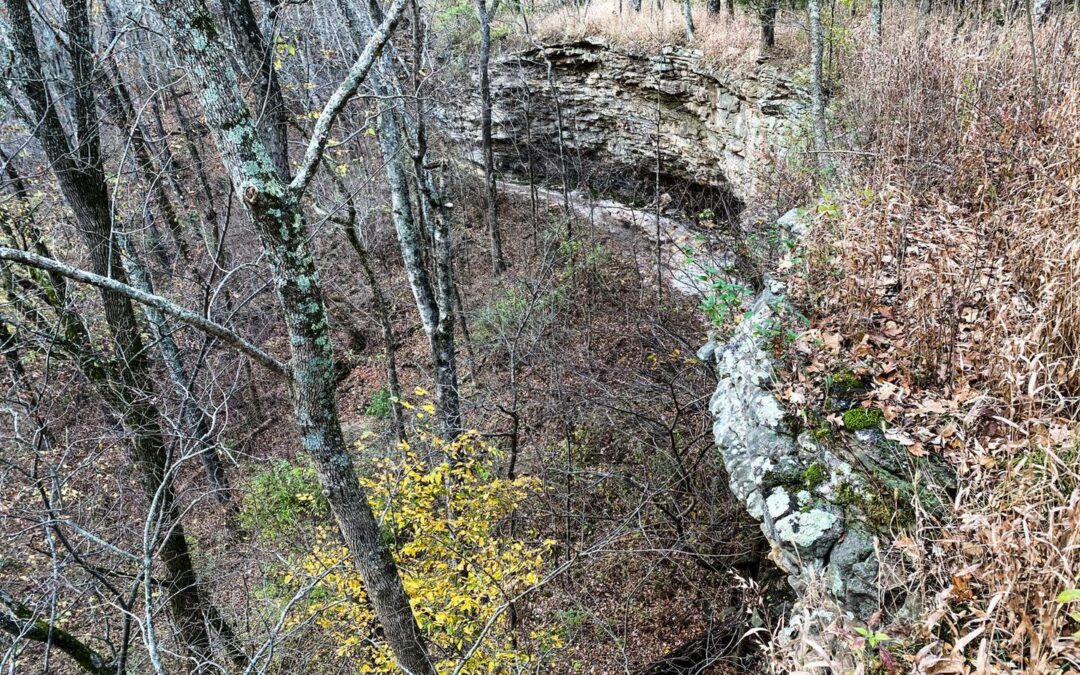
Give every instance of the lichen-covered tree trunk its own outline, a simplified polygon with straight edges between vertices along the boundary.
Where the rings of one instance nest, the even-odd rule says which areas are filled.
[[[198,99],[224,164],[260,238],[267,258],[290,340],[290,394],[304,449],[312,456],[324,490],[355,565],[363,578],[369,599],[401,669],[419,675],[434,675],[434,670],[393,559],[382,540],[380,530],[360,484],[341,431],[335,396],[334,358],[326,308],[309,242],[310,233],[299,200],[326,143],[309,145],[309,157],[292,183],[286,186],[261,139],[252,114],[243,97],[212,13],[203,0],[154,0],[173,50],[194,80],[203,84]],[[380,50],[404,4],[401,0],[372,36],[372,45]],[[367,74],[375,54],[365,49],[369,61],[363,69],[350,69],[351,94]]]
[[[241,67],[246,69],[251,80],[261,137],[280,176],[284,179],[288,178],[289,173],[287,112],[277,76],[273,66],[274,55],[257,21],[249,0],[222,0],[222,8],[232,32],[239,54]]]

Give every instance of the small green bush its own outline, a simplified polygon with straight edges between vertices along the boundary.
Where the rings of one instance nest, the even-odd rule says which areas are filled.
[[[241,522],[244,527],[253,530],[261,537],[275,539],[290,535],[302,524],[322,520],[329,516],[329,507],[320,487],[315,469],[311,466],[297,466],[283,460],[276,463],[268,470],[257,475],[251,482],[241,515]]]
[[[388,387],[384,385],[372,395],[365,409],[365,414],[371,416],[382,419],[390,417],[393,407],[393,398]]]

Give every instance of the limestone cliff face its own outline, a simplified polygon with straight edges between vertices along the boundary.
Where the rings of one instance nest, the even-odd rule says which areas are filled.
[[[722,205],[736,210],[755,193],[758,174],[768,171],[776,155],[785,151],[804,109],[805,93],[767,65],[750,77],[731,77],[704,66],[699,52],[673,47],[651,56],[634,54],[590,39],[512,54],[492,65],[494,140],[498,168],[522,176],[531,170],[538,178],[558,176],[563,165],[575,179],[583,179],[600,190],[632,191],[636,180],[641,194],[651,199],[659,149],[659,166],[664,189],[696,190],[726,203]],[[472,97],[451,102],[441,111],[445,128],[457,143],[478,158],[479,121],[478,102]],[[559,156],[559,115],[562,119],[563,157]]]

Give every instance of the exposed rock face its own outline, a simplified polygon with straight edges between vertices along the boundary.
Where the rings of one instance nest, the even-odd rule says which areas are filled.
[[[699,190],[733,214],[755,191],[756,176],[771,165],[772,158],[786,147],[804,107],[805,94],[767,65],[751,78],[731,78],[704,67],[699,51],[668,47],[658,56],[634,55],[596,40],[584,40],[511,55],[493,64],[494,148],[499,169],[527,176],[531,161],[535,177],[559,176],[562,163],[575,178],[583,178],[602,191],[634,190],[633,181],[640,183],[639,192],[651,199],[659,146],[662,188]],[[478,154],[479,117],[476,99],[452,102],[441,112],[445,126],[455,140]],[[559,159],[559,112],[562,118],[563,161]],[[549,63],[559,106],[547,76]]]
[[[878,571],[874,541],[865,528],[848,521],[844,508],[835,503],[839,486],[859,480],[850,464],[815,444],[807,432],[794,438],[784,422],[784,410],[771,391],[774,367],[760,330],[773,319],[784,288],[775,282],[770,282],[754,303],[747,318],[736,329],[729,342],[713,351],[719,381],[710,403],[715,439],[728,470],[732,492],[745,503],[750,514],[762,522],[762,530],[773,545],[773,559],[788,575],[793,588],[800,590],[808,574],[824,575],[832,581],[832,591],[841,605],[862,618],[876,610],[879,604],[876,580]]]
[[[719,383],[710,402],[716,444],[723,457],[733,493],[745,503],[750,514],[761,521],[763,531],[773,546],[772,558],[788,574],[791,585],[799,592],[811,579],[824,579],[839,608],[863,620],[880,608],[894,609],[904,598],[890,597],[879,581],[877,530],[897,519],[891,509],[904,509],[916,497],[928,511],[941,507],[931,491],[918,489],[916,481],[942,483],[948,480],[947,474],[927,461],[917,462],[902,449],[886,441],[879,430],[867,429],[830,443],[819,442],[809,431],[794,433],[777,398],[772,393],[774,371],[769,330],[784,304],[784,285],[769,279],[744,320],[725,344],[711,342],[700,350],[698,357],[715,363]],[[780,219],[780,225],[798,228],[799,215],[795,211]]]

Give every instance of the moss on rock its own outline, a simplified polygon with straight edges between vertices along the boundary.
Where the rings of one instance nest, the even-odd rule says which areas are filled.
[[[881,411],[875,409],[856,406],[846,411],[843,415],[844,427],[851,431],[858,431],[873,428],[880,428],[884,422],[884,417]]]
[[[814,462],[803,471],[802,476],[802,481],[807,490],[812,492],[826,481],[828,480],[829,474],[827,467],[821,462]]]

